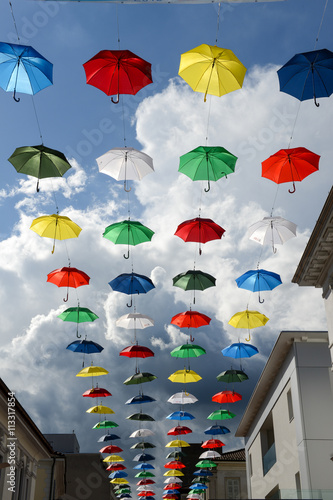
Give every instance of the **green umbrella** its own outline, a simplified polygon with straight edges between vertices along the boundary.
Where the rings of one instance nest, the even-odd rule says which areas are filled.
[[[199,270],[188,270],[187,272],[181,273],[177,275],[173,278],[173,285],[183,289],[184,290],[199,290],[203,291],[207,288],[215,286],[216,282],[216,278],[210,275]],[[193,302],[195,304],[195,294]]]
[[[127,385],[139,384],[151,381],[157,378],[156,376],[150,373],[146,372],[138,372],[133,375],[125,380],[123,383]]]
[[[213,412],[207,417],[207,419],[214,420],[222,420],[231,419],[235,417],[236,415],[233,413],[229,412],[229,411],[224,409],[220,409]]]
[[[71,166],[68,162],[64,154],[56,150],[48,148],[43,145],[31,146],[17,148],[8,160],[15,168],[18,172],[33,176],[38,178],[37,185],[37,193],[39,190],[39,179],[51,177],[61,177]]]
[[[188,344],[188,343],[177,347],[170,352],[171,356],[176,357],[183,358],[194,357],[198,357],[206,353],[205,349],[198,345],[192,344]]]
[[[148,471],[141,471],[138,473],[133,477],[140,478],[154,477],[156,476],[152,473]]]
[[[105,421],[101,421],[94,425],[93,429],[98,429],[113,428],[118,427],[118,423],[117,425],[115,422],[108,420],[103,420]]]
[[[78,333],[78,324],[85,322],[94,322],[99,317],[89,309],[78,306],[76,307],[72,307],[67,309],[57,316],[64,321],[74,322],[77,323],[77,331],[76,333],[78,338],[82,337]]]
[[[209,192],[210,186],[210,181],[216,181],[222,177],[234,172],[237,159],[238,158],[222,147],[199,146],[193,150],[181,156],[178,171],[186,175],[194,181],[199,180],[208,180],[208,188],[204,190]]]
[[[126,220],[124,221],[115,223],[107,226],[102,236],[116,244],[126,244],[128,247],[128,252],[126,256],[124,253],[124,258],[129,259],[129,244],[134,246],[146,242],[151,241],[152,236],[154,235],[154,231],[143,225],[137,221]]]
[[[217,465],[213,462],[209,460],[205,459],[200,461],[194,466],[202,468],[207,468],[216,467]]]
[[[241,382],[249,379],[247,375],[244,371],[240,370],[235,370],[231,369],[220,373],[216,378],[219,381],[228,383]]]

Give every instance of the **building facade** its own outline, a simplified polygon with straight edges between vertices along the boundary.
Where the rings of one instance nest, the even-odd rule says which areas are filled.
[[[213,476],[209,478],[210,482],[208,483],[207,498],[211,500],[217,499],[222,500],[237,500],[248,499],[247,488],[246,466],[245,453],[245,449],[241,449],[223,453],[221,458],[213,460],[217,466],[217,467],[213,469]]]

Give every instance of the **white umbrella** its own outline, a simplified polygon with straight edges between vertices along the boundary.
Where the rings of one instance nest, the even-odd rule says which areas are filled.
[[[154,435],[154,432],[149,429],[139,429],[135,431],[129,436],[130,438],[143,437]]]
[[[167,401],[173,404],[187,404],[194,403],[199,400],[193,395],[185,391],[181,391],[183,392],[176,393],[170,397]]]
[[[250,239],[257,242],[262,245],[271,244],[274,252],[276,252],[275,245],[279,244],[283,244],[291,238],[296,236],[296,231],[297,227],[296,224],[281,217],[277,216],[278,217],[266,217],[250,226],[248,230],[248,235]]]
[[[222,456],[219,453],[211,450],[209,450],[203,453],[198,457],[201,459],[210,459],[219,458]]]
[[[203,495],[190,493],[186,496],[191,498],[194,499],[202,500],[202,496]]]
[[[126,185],[126,180],[141,180],[146,175],[154,171],[153,162],[152,158],[146,154],[131,147],[127,147],[125,148],[114,148],[96,159],[98,165],[99,171],[108,175],[118,180],[124,180],[124,188],[127,192]]]
[[[179,477],[175,476],[172,476],[168,477],[165,481],[164,479],[164,483],[168,483],[166,484],[173,483],[181,483],[183,482]]]
[[[152,487],[152,485],[150,484],[146,485],[143,485],[136,488],[137,491],[151,491]]]
[[[143,329],[154,325],[154,320],[148,316],[140,313],[130,313],[124,315],[120,317],[116,320],[116,326],[117,326],[129,329]]]

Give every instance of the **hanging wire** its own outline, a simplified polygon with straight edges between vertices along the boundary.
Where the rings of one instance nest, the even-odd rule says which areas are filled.
[[[10,0],[9,1],[9,3],[10,7],[13,20],[13,22],[16,33],[18,41],[20,42],[20,38],[19,36],[17,27],[15,18],[14,16],[12,4]]]
[[[120,36],[119,23],[118,8],[118,4],[116,4],[116,14],[117,30],[117,35],[118,49],[120,49]]]
[[[221,3],[219,3],[218,9],[217,26],[215,41],[215,45],[217,45],[218,35],[219,30],[220,16]]]
[[[37,123],[39,134],[42,144],[43,146],[43,139],[42,134],[38,117],[34,101],[34,96],[32,95],[31,97],[34,111]]]
[[[324,8],[322,17],[318,31],[317,36],[315,42],[314,48],[315,50],[319,39],[319,37],[323,23],[327,7],[328,3],[328,0],[326,0],[326,2]]]

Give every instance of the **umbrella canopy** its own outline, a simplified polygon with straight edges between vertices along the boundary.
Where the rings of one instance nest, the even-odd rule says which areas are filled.
[[[208,477],[213,475],[213,473],[204,469],[200,469],[196,471],[192,474],[196,476]]]
[[[106,434],[102,436],[98,439],[98,442],[104,442],[116,440],[121,438],[118,435],[114,434]],[[122,465],[121,470],[123,467]]]
[[[183,358],[194,357],[198,357],[206,353],[205,349],[198,345],[188,343],[177,347],[170,352],[171,356],[176,357]]]
[[[220,239],[225,231],[222,227],[215,223],[213,220],[205,218],[198,217],[193,219],[185,221],[178,226],[175,235],[181,238],[186,242],[199,242],[199,254],[202,254],[201,245],[209,241]]]
[[[95,429],[100,429],[113,428],[118,427],[118,424],[112,421],[108,420],[104,420],[99,422],[92,428]],[[122,461],[123,459],[119,460],[117,461]]]
[[[68,217],[66,216],[61,216],[57,214],[50,215],[41,216],[33,220],[30,229],[37,233],[42,237],[53,238],[53,246],[52,253],[54,253],[55,247],[55,239],[61,240],[73,238],[77,238],[81,232],[81,228]]]
[[[117,180],[124,180],[124,188],[127,192],[132,188],[126,189],[126,183],[129,180],[140,180],[145,176],[155,171],[154,170],[153,161],[151,157],[144,153],[133,148],[124,147],[126,148],[113,148],[96,160],[98,165],[99,171]]]
[[[129,399],[125,404],[129,405],[132,404],[137,404],[148,403],[156,401],[155,399],[147,395],[140,393],[140,394]]]
[[[258,269],[254,270],[250,270],[245,273],[235,280],[238,287],[255,292],[259,292],[259,302],[263,304],[264,299],[260,300],[260,292],[266,290],[272,290],[276,287],[282,283],[280,276],[276,273],[271,272],[263,269]]]
[[[178,477],[175,476],[174,479],[172,477],[168,477],[165,481],[164,479],[164,483],[168,484],[172,483],[176,483],[180,484],[184,481]]]
[[[239,60],[231,50],[205,44],[201,45],[182,54],[178,73],[190,86],[195,91],[204,93],[204,101],[206,101],[206,94],[220,96],[241,88],[243,84],[246,68]]]
[[[154,231],[153,231],[139,222],[137,221],[125,220],[125,221],[114,223],[108,226],[102,236],[116,244],[126,244],[128,247],[128,251],[127,255],[124,255],[125,258],[129,258],[129,245],[135,246],[141,243],[147,242],[151,241]]]
[[[141,471],[134,476],[134,477],[139,478],[145,478],[154,477],[156,476],[152,473],[148,471]]]
[[[154,352],[150,349],[147,347],[136,344],[137,345],[132,345],[125,348],[118,354],[121,356],[125,356],[129,358],[143,358],[152,357],[154,356]]]
[[[232,316],[228,323],[236,328],[247,328],[248,330],[263,326],[270,320],[263,314],[257,311],[252,311],[245,309],[247,310],[238,312]],[[249,337],[246,341],[250,341],[250,334]]]
[[[103,459],[103,462],[120,462],[125,460],[120,456],[115,454],[114,454],[108,456]]]
[[[201,490],[208,489],[208,488],[205,484],[197,482],[195,483],[194,483],[188,488],[191,489],[199,489]],[[219,455],[218,453],[217,455]]]
[[[162,475],[168,477],[173,477],[173,478],[181,476],[184,476],[184,473],[179,470],[175,469],[171,469],[169,470]]]
[[[225,446],[225,444],[221,441],[217,439],[210,439],[206,441],[200,446],[203,448],[219,448],[223,446]]]
[[[45,88],[53,84],[53,65],[32,47],[30,46],[0,42],[0,87],[9,92],[13,92],[13,97],[17,102],[21,99],[15,97],[17,92],[33,95]]]
[[[259,353],[258,349],[254,346],[250,344],[240,343],[234,343],[229,346],[225,348],[221,351],[224,356],[228,356],[233,358],[236,359],[248,357],[251,357],[256,354]]]
[[[212,401],[215,402],[222,404],[225,403],[233,403],[242,400],[242,396],[239,393],[232,391],[225,390],[216,394],[212,397]]]
[[[36,191],[39,192],[39,180],[43,178],[58,177],[62,177],[71,166],[67,160],[64,154],[59,151],[47,147],[43,145],[32,146],[28,146],[16,148],[8,160],[15,168],[17,172],[38,178]],[[1,62],[0,64],[0,72],[1,70]]]
[[[106,453],[110,454],[119,453],[123,451],[123,449],[118,446],[114,445],[107,445],[99,450],[100,453]],[[117,476],[120,477],[126,477],[124,476]]]
[[[139,384],[152,381],[158,378],[154,375],[150,373],[146,372],[137,372],[128,378],[123,382],[126,386],[127,385]]]
[[[135,443],[132,447],[131,445],[130,449],[142,449],[155,448],[155,445],[149,442],[143,441]]]
[[[244,371],[241,370],[237,370],[231,369],[220,373],[216,378],[219,381],[228,383],[241,382],[249,379],[247,375]]]
[[[166,401],[173,404],[181,404],[179,405],[188,404],[192,404],[198,401],[198,400],[195,396],[191,394],[186,391],[182,391],[174,394]]]
[[[126,419],[140,421],[154,421],[155,419],[149,415],[141,412],[139,412],[126,417]]]
[[[192,433],[192,430],[186,426],[177,426],[172,428],[168,431],[167,435],[176,435],[187,434]]]
[[[115,463],[111,463],[106,469],[107,471],[112,470],[123,470],[127,468],[124,465],[117,462],[113,462]]]
[[[156,494],[153,491],[149,490],[147,491],[142,491],[137,494],[137,496],[151,496]]]
[[[189,447],[190,445],[186,442],[182,440],[177,439],[169,442],[165,447],[178,447],[180,448],[185,447]]]
[[[183,411],[175,411],[167,416],[166,418],[168,419],[175,420],[191,420],[195,418],[193,415],[187,412]]]
[[[197,328],[203,326],[209,325],[211,318],[203,314],[196,311],[189,310],[178,314],[172,317],[171,323],[181,328]]]
[[[229,410],[220,409],[211,413],[207,418],[207,419],[214,420],[222,420],[231,419],[235,417],[236,416],[235,414],[230,412]]]
[[[86,76],[86,83],[99,89],[107,95],[117,95],[117,100],[111,99],[114,103],[119,103],[119,94],[129,94],[134,95],[141,89],[147,85],[152,83],[151,68],[151,64],[128,50],[102,50],[85,63],[83,65]]]
[[[204,432],[206,434],[210,435],[214,435],[225,434],[230,433],[230,431],[227,427],[219,425],[216,424],[207,428]]]
[[[208,468],[217,467],[217,464],[213,462],[212,461],[207,459],[202,459],[204,460],[201,460],[197,463],[194,465],[197,467],[204,468]]]
[[[113,290],[129,295],[138,294],[144,294],[155,288],[155,286],[152,281],[149,277],[132,272],[133,273],[124,273],[118,276],[108,283]],[[127,306],[131,307],[132,303]]]
[[[119,478],[123,478],[128,477],[128,474],[126,472],[120,471],[115,471],[111,473],[108,477],[111,479]]]
[[[92,341],[86,340],[77,340],[68,345],[66,348],[74,352],[83,353],[85,354],[100,353],[104,348],[97,343]]]
[[[261,220],[251,225],[248,230],[248,235],[250,239],[262,245],[271,245],[275,254],[277,250],[275,245],[279,244],[283,244],[291,238],[296,236],[297,225],[292,222],[278,216],[270,217],[265,217]]]
[[[173,382],[184,383],[188,383],[197,382],[202,379],[202,377],[192,370],[186,369],[184,368],[183,370],[179,370],[170,375],[170,376],[167,378]]]
[[[50,272],[47,276],[47,281],[54,284],[59,287],[67,287],[67,298],[63,300],[68,301],[68,287],[77,288],[81,286],[89,285],[90,277],[84,272],[76,268],[68,267],[63,267]]]
[[[121,327],[128,329],[144,329],[151,326],[154,326],[154,320],[148,316],[140,313],[130,313],[122,316],[116,320],[116,326]]]
[[[181,484],[177,483],[168,483],[167,485],[163,487],[163,490],[174,489],[172,490],[181,489]]]
[[[186,453],[182,452],[184,451],[175,450],[167,454],[166,458],[169,459],[169,458],[173,458],[177,460],[181,459],[181,458],[186,456]]]
[[[139,481],[136,484],[140,486],[140,485],[144,485],[155,484],[155,483],[156,482],[151,479],[143,479]]]
[[[114,414],[114,411],[110,408],[106,406],[100,405],[96,405],[86,410],[87,413],[91,413],[108,414]]]
[[[149,429],[139,429],[135,431],[129,436],[130,438],[145,437],[149,436],[154,435],[154,432]]]
[[[76,376],[81,377],[100,376],[108,374],[109,372],[105,369],[101,367],[92,365],[82,369]]]
[[[143,462],[139,464],[134,467],[134,469],[154,469],[156,468],[152,465],[148,463]]]
[[[92,387],[94,388],[89,389],[82,394],[83,397],[93,397],[91,398],[105,397],[112,396],[112,394],[107,390],[103,388],[96,387]]]
[[[296,181],[301,181],[311,174],[319,170],[319,162],[320,156],[303,147],[296,147],[298,148],[286,149],[282,149],[262,162],[262,176],[269,179],[278,184],[282,183],[291,182],[293,183],[293,190],[289,189],[290,194],[296,191],[295,184]]]
[[[224,176],[234,172],[237,159],[238,158],[222,147],[199,146],[193,150],[181,156],[178,171],[186,175],[194,181],[201,180],[208,180],[208,188],[204,190],[207,192],[210,190],[210,181],[216,181]]]
[[[211,459],[220,458],[221,456],[221,454],[217,452],[210,450],[207,451],[203,453],[198,457],[201,459]]]
[[[174,461],[167,462],[164,466],[165,468],[174,469],[182,469],[186,467],[187,466],[178,460],[172,460]]]
[[[301,53],[295,55],[283,66],[277,71],[278,75],[281,91],[293,96],[301,101],[313,98],[316,106],[320,106],[317,102],[317,98],[324,97],[329,97],[333,91],[333,53],[326,49],[321,49],[309,52]]]
[[[155,460],[155,457],[149,454],[145,453],[143,453],[136,455],[133,459],[133,461],[143,461],[145,462]]]
[[[216,285],[216,278],[209,274],[203,272],[199,270],[189,270],[186,272],[180,273],[173,278],[173,286],[176,286],[186,291],[189,290],[194,290],[194,294],[193,303],[195,303],[195,291],[198,290],[202,291],[208,288],[212,287]]]
[[[77,337],[81,337],[78,332],[78,324],[85,322],[92,322],[99,318],[94,312],[89,309],[78,306],[76,307],[71,307],[62,312],[58,317],[64,321],[73,322],[77,323],[77,327],[76,332]]]

